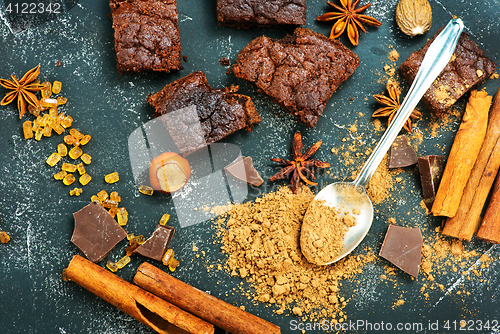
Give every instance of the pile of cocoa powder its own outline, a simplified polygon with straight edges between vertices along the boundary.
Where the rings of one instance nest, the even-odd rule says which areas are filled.
[[[343,280],[361,272],[364,265],[375,260],[376,256],[368,249],[365,254],[351,255],[329,266],[320,266],[309,263],[301,254],[299,242],[301,225],[305,212],[315,195],[305,186],[294,195],[288,188],[283,187],[277,191],[258,198],[253,202],[237,205],[217,220],[218,235],[222,244],[222,251],[227,254],[226,268],[234,276],[239,276],[251,283],[253,300],[276,305],[275,313],[282,314],[288,311],[300,317],[312,320],[326,317],[341,322],[348,318],[342,310],[347,305],[346,298],[341,296],[339,290]]]

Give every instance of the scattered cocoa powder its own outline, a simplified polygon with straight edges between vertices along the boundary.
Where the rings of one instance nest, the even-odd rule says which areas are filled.
[[[388,158],[387,153],[386,155],[380,164],[370,180],[367,187],[367,193],[374,204],[378,204],[385,200],[388,195],[390,190],[392,190],[393,186],[393,181],[392,176],[387,166],[387,162]]]
[[[388,57],[392,62],[397,62],[400,56],[398,52],[394,49],[390,51]]]
[[[350,255],[332,265],[326,266],[319,266],[309,263],[301,253],[299,240],[301,227],[304,215],[314,196],[308,188],[303,187],[295,195],[286,187],[258,198],[253,202],[237,205],[217,220],[218,236],[222,244],[222,251],[227,254],[226,268],[234,276],[239,276],[251,283],[253,299],[258,302],[276,305],[275,313],[282,314],[287,311],[305,319],[313,320],[327,317],[333,321],[344,321],[348,317],[342,310],[347,304],[347,298],[339,296],[342,280],[362,272],[363,265],[376,259],[372,251],[368,250],[364,255]]]

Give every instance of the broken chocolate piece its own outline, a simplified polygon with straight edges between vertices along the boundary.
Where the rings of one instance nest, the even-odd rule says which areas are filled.
[[[238,157],[235,161],[224,168],[225,171],[240,180],[256,186],[260,186],[264,182],[254,167],[253,162],[251,157]]]
[[[390,150],[389,159],[389,168],[396,168],[405,167],[413,165],[417,163],[417,156],[414,150],[410,144],[408,139],[406,135],[401,135],[396,138],[391,146]]]
[[[418,158],[418,163],[421,181],[423,197],[424,197],[424,202],[428,209],[431,210],[439,185],[443,173],[444,167],[444,159],[442,156],[431,155],[427,156]]]
[[[175,231],[174,227],[163,225],[158,224],[155,229],[151,236],[140,246],[134,251],[134,254],[139,254],[146,257],[154,260],[161,261],[173,237]]]
[[[415,277],[418,277],[419,268],[421,261],[421,254],[423,239],[419,228],[408,228],[390,224],[379,254],[382,257],[386,259],[402,270]]]
[[[96,263],[104,259],[117,244],[126,237],[127,233],[113,218],[106,209],[101,206],[98,201],[94,201],[77,212],[74,213],[75,225],[74,231],[71,240],[89,260]]]

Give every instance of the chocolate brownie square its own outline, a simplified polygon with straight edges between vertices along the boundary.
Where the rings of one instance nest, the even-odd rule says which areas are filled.
[[[315,126],[329,99],[333,93],[348,77],[352,75],[359,64],[359,58],[339,41],[330,39],[323,35],[314,32],[308,29],[299,27],[295,29],[293,36],[287,36],[280,40],[274,40],[265,36],[259,37],[250,42],[238,55],[236,63],[233,67],[233,71],[236,76],[247,80],[253,84],[301,122],[311,128]]]
[[[306,9],[305,0],[217,0],[217,19],[219,25],[230,26],[241,28],[247,28],[253,25],[263,26],[268,25],[304,25],[306,22]]]
[[[116,52],[117,68],[120,73],[127,72],[160,71],[165,72],[182,69],[181,62],[181,48],[176,4],[176,0],[110,0],[111,15],[113,23],[114,35],[114,48]]]
[[[443,116],[455,103],[457,100],[472,88],[481,84],[495,71],[496,64],[486,56],[484,52],[477,44],[470,40],[468,34],[462,33],[459,39],[454,53],[451,59],[442,72],[436,79],[424,95],[422,101],[433,113],[439,117]],[[443,28],[442,26],[436,33],[433,38],[426,43],[420,50],[413,52],[405,62],[400,65],[399,69],[407,81],[412,83],[415,78],[427,50],[431,44]]]
[[[181,154],[187,155],[221,139],[239,130],[244,129],[251,131],[252,127],[261,120],[250,97],[236,93],[239,87],[234,85],[228,88],[214,89],[208,85],[205,73],[198,71],[190,74],[167,85],[160,91],[147,97],[147,101],[155,108],[155,117],[161,117]]]

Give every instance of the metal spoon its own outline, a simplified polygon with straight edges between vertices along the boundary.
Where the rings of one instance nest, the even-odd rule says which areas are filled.
[[[357,224],[349,229],[344,240],[344,246],[339,255],[324,263],[315,263],[320,265],[331,264],[343,258],[359,245],[370,229],[373,219],[373,206],[366,192],[366,187],[370,179],[410,115],[424,94],[449,61],[455,49],[456,45],[464,27],[462,20],[457,18],[450,21],[429,47],[426,53],[415,79],[412,84],[406,97],[396,114],[394,119],[389,126],[357,177],[353,182],[339,182],[331,184],[319,192],[315,198],[323,200],[332,207],[341,207],[343,211],[353,212],[353,208],[359,210],[360,214],[356,216]],[[302,227],[301,236],[311,227],[306,213]],[[314,254],[303,254],[313,264],[315,258]]]

